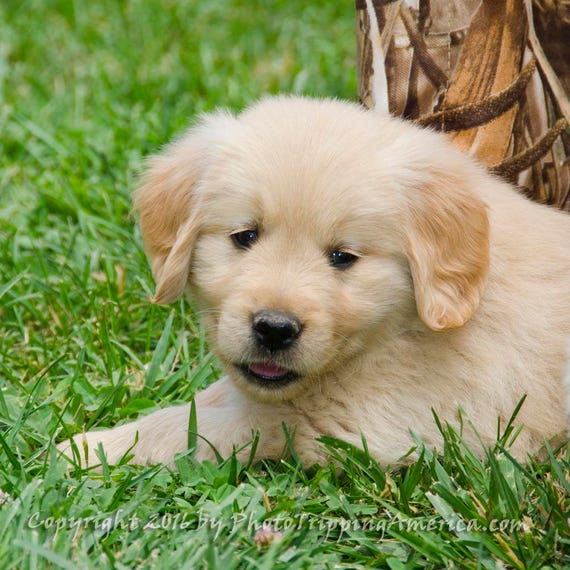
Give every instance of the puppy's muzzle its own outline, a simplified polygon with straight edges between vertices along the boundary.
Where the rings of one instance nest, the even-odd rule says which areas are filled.
[[[273,310],[263,310],[256,312],[253,316],[252,327],[255,340],[257,344],[271,351],[282,350],[290,347],[299,336],[302,330],[302,324],[297,317],[285,311]]]

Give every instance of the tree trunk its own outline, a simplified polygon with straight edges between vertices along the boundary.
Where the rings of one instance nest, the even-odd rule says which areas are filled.
[[[570,210],[570,99],[570,5],[561,0],[362,0],[356,0],[359,96],[363,105],[380,109],[447,133],[457,146],[483,163],[493,172],[519,185],[522,191],[535,200]]]

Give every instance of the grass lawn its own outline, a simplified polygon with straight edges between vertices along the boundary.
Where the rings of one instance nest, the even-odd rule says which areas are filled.
[[[278,464],[242,465],[231,457],[218,464],[195,464],[190,456],[178,458],[174,468],[122,466],[105,468],[101,474],[69,469],[65,461],[56,459],[52,444],[83,427],[111,426],[161,407],[190,400],[194,392],[221,374],[189,305],[182,302],[166,309],[147,302],[153,285],[138,232],[129,214],[130,198],[143,157],[159,148],[198,113],[222,105],[238,110],[264,93],[289,92],[356,98],[354,14],[353,2],[304,2],[300,0],[94,0],[2,0],[0,9],[0,569],[85,568],[391,568],[570,568],[570,457],[566,448],[548,449],[543,458],[520,466],[499,448],[508,441],[508,429],[486,461],[475,459],[458,435],[444,428],[447,452],[439,458],[427,451],[408,469],[385,471],[365,453],[332,440],[323,442],[346,472],[341,478],[333,466],[303,472],[292,459]]]

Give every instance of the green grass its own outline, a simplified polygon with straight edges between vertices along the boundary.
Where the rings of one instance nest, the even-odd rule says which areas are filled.
[[[446,568],[560,568],[570,566],[570,460],[567,449],[550,450],[543,460],[521,466],[498,448],[481,462],[445,426],[446,452],[439,458],[426,451],[410,468],[386,472],[363,451],[330,439],[325,442],[344,475],[333,466],[302,472],[294,462],[243,466],[232,457],[219,464],[196,465],[190,457],[181,457],[173,468],[121,466],[105,468],[102,474],[67,470],[66,462],[56,459],[51,442],[82,427],[109,426],[159,407],[190,400],[194,392],[221,373],[187,304],[160,309],[147,301],[153,286],[138,233],[129,214],[131,194],[144,156],[158,149],[198,113],[221,105],[239,109],[264,93],[289,92],[356,98],[354,16],[352,3],[290,0],[116,1],[4,0],[0,5],[0,485],[0,569],[55,568]]]

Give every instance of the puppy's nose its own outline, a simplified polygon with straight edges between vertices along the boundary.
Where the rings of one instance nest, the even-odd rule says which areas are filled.
[[[302,326],[301,322],[293,315],[284,311],[274,310],[262,310],[257,312],[253,316],[253,329],[255,338],[260,345],[270,350],[274,350],[285,349],[291,345],[301,332]]]

